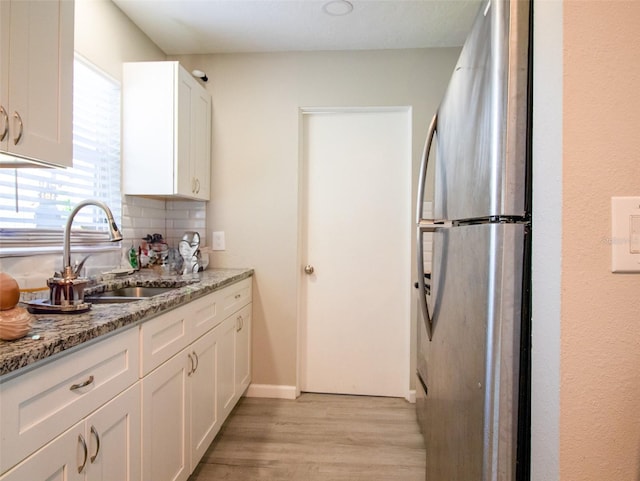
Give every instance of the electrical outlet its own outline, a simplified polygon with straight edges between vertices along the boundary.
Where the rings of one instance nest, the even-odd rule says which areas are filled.
[[[224,231],[213,231],[212,234],[212,247],[211,247],[213,251],[223,251],[226,249],[225,244],[225,235]]]

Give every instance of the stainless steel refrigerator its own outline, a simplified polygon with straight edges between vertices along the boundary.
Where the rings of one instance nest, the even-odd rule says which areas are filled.
[[[482,4],[440,106],[432,122],[420,173],[417,213],[418,289],[422,313],[418,331],[418,356],[417,409],[427,451],[427,481],[529,480],[530,398],[530,242],[531,235],[530,196],[531,13],[531,2],[492,0]],[[424,244],[432,235],[431,271],[425,273]],[[426,197],[433,199],[433,215],[426,219],[424,207]]]

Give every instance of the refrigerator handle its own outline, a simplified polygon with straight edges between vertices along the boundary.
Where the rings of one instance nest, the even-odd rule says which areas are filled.
[[[431,225],[419,224],[417,228],[417,237],[416,241],[417,253],[417,271],[418,279],[417,283],[418,293],[422,316],[425,323],[427,334],[429,341],[432,341],[433,322],[429,312],[427,301],[427,291],[425,283],[424,260],[424,250],[423,233],[436,231],[435,226]]]
[[[424,196],[426,184],[426,178],[430,151],[435,133],[437,128],[437,121],[438,113],[436,112],[432,119],[430,124],[421,162],[418,187],[416,211],[417,235],[416,245],[417,255],[417,268],[418,280],[417,284],[422,315],[425,323],[429,342],[432,338],[433,323],[430,315],[427,303],[427,291],[425,285],[423,232],[433,232],[435,228],[433,219],[425,222],[423,216]]]
[[[430,124],[421,162],[418,187],[416,213],[416,223],[420,224],[420,221],[424,219],[423,215],[424,197],[426,182],[426,176],[427,172],[429,155],[432,143],[437,127],[437,121],[438,113],[436,112]]]

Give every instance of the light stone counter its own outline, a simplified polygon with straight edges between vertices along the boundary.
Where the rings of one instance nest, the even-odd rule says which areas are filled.
[[[248,269],[209,269],[191,277],[157,275],[151,271],[131,275],[123,278],[106,281],[86,291],[93,293],[128,286],[165,287],[178,287],[174,290],[152,297],[129,303],[107,304],[94,304],[88,312],[80,314],[37,314],[31,330],[27,336],[15,341],[0,341],[0,381],[7,379],[50,357],[124,328],[132,326],[228,285],[252,276],[254,270]]]

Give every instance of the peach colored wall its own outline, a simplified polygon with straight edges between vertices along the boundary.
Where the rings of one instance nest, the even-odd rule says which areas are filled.
[[[610,270],[610,196],[640,195],[640,1],[595,1],[571,0],[564,3],[563,204],[560,432],[560,477],[561,481],[640,480],[640,274],[612,274]]]

